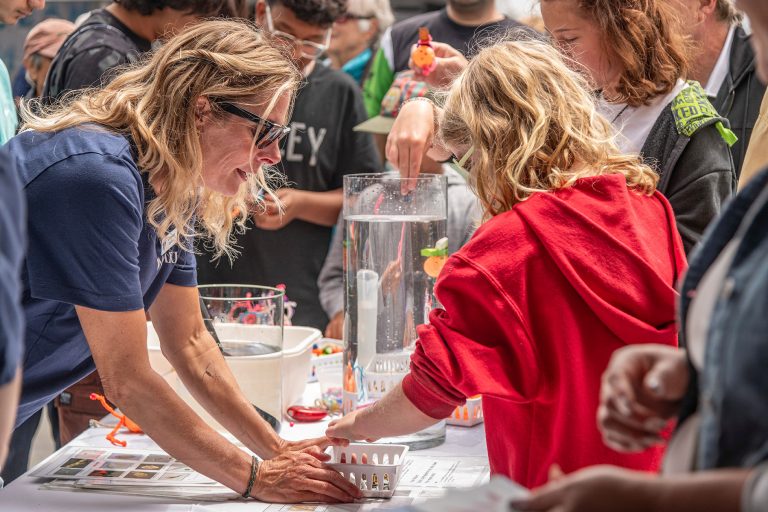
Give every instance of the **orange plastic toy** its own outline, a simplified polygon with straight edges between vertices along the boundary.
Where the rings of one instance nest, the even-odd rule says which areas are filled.
[[[423,268],[426,274],[433,278],[437,278],[448,259],[448,238],[443,238],[438,240],[434,247],[423,248],[420,252],[421,256],[426,258],[423,264]]]
[[[427,27],[419,27],[419,40],[416,47],[412,52],[411,57],[415,65],[421,70],[422,74],[426,76],[434,70],[436,66],[435,58],[436,58],[434,50],[431,43],[432,42],[432,38]]]
[[[92,392],[89,397],[92,400],[98,400],[107,411],[114,416],[119,419],[118,423],[110,433],[106,435],[106,439],[114,445],[118,445],[124,447],[128,446],[126,442],[118,439],[115,436],[122,426],[126,428],[133,433],[144,433],[138,425],[123,414],[118,414],[107,402],[104,396]]]
[[[447,260],[447,256],[429,256],[424,262],[423,267],[426,274],[431,277],[434,278],[438,277],[441,271]]]

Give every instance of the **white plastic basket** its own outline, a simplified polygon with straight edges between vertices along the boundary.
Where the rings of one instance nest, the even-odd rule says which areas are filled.
[[[447,418],[447,423],[451,425],[470,427],[483,422],[482,399],[480,396],[467,399],[466,403],[462,406],[457,407],[449,418]]]
[[[341,473],[343,477],[349,480],[360,488],[364,497],[373,498],[392,498],[397,485],[399,473],[409,448],[405,445],[387,444],[350,443],[348,447],[335,446],[329,447],[327,451],[332,458],[328,464]]]
[[[364,373],[364,383],[367,397],[371,399],[376,399],[381,398],[398,384],[410,370],[410,353],[385,354],[377,354],[367,367]]]

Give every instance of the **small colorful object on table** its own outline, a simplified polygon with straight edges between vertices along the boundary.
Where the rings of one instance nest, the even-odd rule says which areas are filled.
[[[428,75],[436,68],[435,53],[431,43],[432,42],[432,38],[427,27],[419,27],[419,40],[411,55],[413,62],[421,71],[424,76]]]
[[[343,348],[340,340],[336,340],[329,338],[323,338],[320,342],[313,345],[312,350],[312,367],[309,382],[314,382],[318,380],[318,373],[321,368],[325,368],[337,370],[341,370],[343,357]]]
[[[421,256],[428,258],[424,261],[423,268],[427,275],[433,278],[437,278],[448,259],[448,238],[444,237],[437,241],[434,247],[423,248],[420,252]]]
[[[445,420],[450,425],[467,427],[471,427],[483,422],[482,399],[481,395],[476,395],[468,398],[463,406],[458,406],[454,411],[450,417]]]
[[[289,417],[298,422],[314,422],[322,420],[328,415],[328,411],[324,408],[320,407],[303,406],[299,405],[293,405],[286,410]]]
[[[119,420],[113,430],[106,435],[106,439],[112,443],[113,445],[125,447],[127,446],[127,442],[117,439],[116,435],[120,428],[124,427],[133,433],[142,434],[143,432],[139,426],[125,415],[117,412],[108,404],[105,397],[95,393],[91,393],[89,397],[92,400],[101,402],[100,403],[108,412]]]

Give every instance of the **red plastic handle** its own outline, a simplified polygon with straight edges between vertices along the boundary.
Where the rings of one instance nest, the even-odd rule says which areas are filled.
[[[288,408],[287,412],[290,417],[296,421],[301,422],[313,422],[322,420],[328,415],[327,410],[319,407],[314,407],[295,405]]]

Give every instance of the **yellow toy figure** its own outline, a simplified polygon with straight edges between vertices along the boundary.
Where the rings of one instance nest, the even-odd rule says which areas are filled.
[[[419,40],[411,55],[411,57],[415,65],[421,70],[422,74],[426,76],[434,70],[436,66],[435,57],[435,53],[431,43],[432,42],[432,38],[427,27],[419,27]]]

